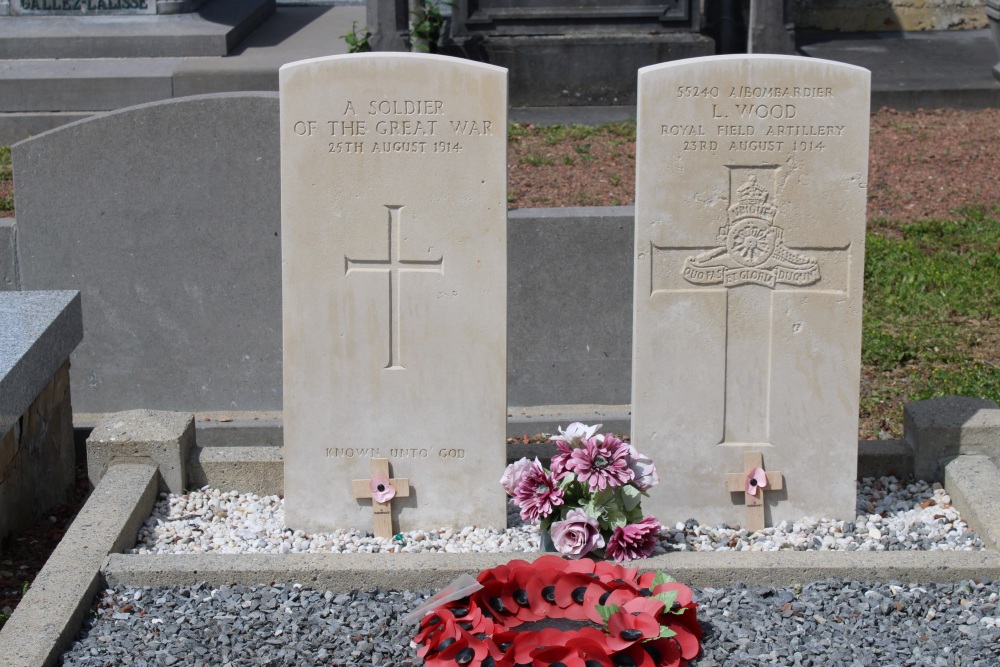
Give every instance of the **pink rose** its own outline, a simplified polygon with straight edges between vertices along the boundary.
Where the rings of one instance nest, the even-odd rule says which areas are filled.
[[[507,466],[500,481],[501,484],[508,495],[513,496],[522,478],[527,471],[532,468],[533,462],[523,458]]]
[[[568,512],[565,520],[551,523],[550,532],[553,544],[558,552],[572,559],[579,559],[595,549],[599,549],[605,547],[605,541],[600,532],[598,521],[579,509],[573,509]]]

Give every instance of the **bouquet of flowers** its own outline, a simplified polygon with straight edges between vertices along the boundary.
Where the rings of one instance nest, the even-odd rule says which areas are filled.
[[[596,434],[601,425],[590,426],[575,422],[549,439],[556,443],[558,451],[552,458],[550,469],[545,469],[537,458],[533,461],[524,458],[508,466],[500,482],[519,510],[524,521],[540,521],[541,531],[548,531],[556,551],[574,560],[586,556],[624,561],[650,556],[657,543],[660,527],[658,520],[642,514],[641,499],[659,480],[652,460],[612,434]]]

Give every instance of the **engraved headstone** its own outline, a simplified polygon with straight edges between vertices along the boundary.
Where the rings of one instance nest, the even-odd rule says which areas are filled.
[[[744,499],[726,488],[725,474],[742,466],[745,451],[761,451],[770,469],[784,471],[786,484],[764,496],[768,524],[810,516],[846,519],[854,517],[864,238],[868,149],[870,72],[857,67],[812,59],[778,56],[725,56],[663,64],[639,70],[632,440],[675,473],[654,490],[649,509],[666,523],[694,518],[704,523],[744,523]]]
[[[372,503],[352,495],[352,480],[368,478],[372,458],[388,459],[394,476],[409,479],[409,496],[392,500],[392,517],[399,530],[470,525],[506,525],[505,502],[499,481],[505,462],[506,393],[506,69],[441,56],[382,53],[331,57],[292,63],[280,69],[282,205],[283,384],[286,523],[307,531],[371,527]]]

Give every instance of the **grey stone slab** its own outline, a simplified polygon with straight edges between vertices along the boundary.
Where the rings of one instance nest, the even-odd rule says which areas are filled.
[[[750,4],[747,52],[791,55],[795,55],[795,34],[793,0],[751,0]]]
[[[216,488],[269,495],[284,495],[284,461],[279,437],[278,445],[250,444],[244,438],[248,430],[237,427],[230,430],[217,429],[208,445],[198,440],[198,446],[192,449],[188,459],[189,484],[193,487],[209,486]],[[555,406],[549,406],[551,412],[530,412],[527,420],[519,421],[517,411],[508,423],[508,436],[514,438],[554,432],[557,426],[564,427],[576,420],[591,424],[603,423],[603,430],[621,434],[630,433],[627,411],[618,406],[591,406],[592,412],[562,412]],[[858,477],[887,475],[912,476],[912,456],[908,456],[908,447],[896,441],[864,441],[859,444]],[[506,445],[506,460],[508,464],[523,458],[547,460],[555,453],[555,444],[531,442],[527,444],[515,440]],[[581,408],[587,406],[563,406]],[[202,430],[197,437],[204,435]]]
[[[138,529],[151,510],[157,494],[156,468],[151,465],[116,465],[93,492],[7,622],[0,631],[0,652],[6,667],[46,667],[57,663],[60,654],[76,635],[102,581],[101,568],[109,553],[118,552],[133,545]]]
[[[575,421],[587,424],[602,424],[601,432],[608,432],[620,435],[631,433],[631,406],[628,404],[618,405],[539,405],[524,407],[509,407],[507,433],[509,438],[517,438],[525,435],[532,436],[539,434],[556,434],[559,428],[564,428]],[[511,463],[522,456],[513,457],[507,453]],[[549,457],[555,452],[548,452]]]
[[[996,549],[1000,544],[1000,501],[997,496],[997,491],[1000,487],[1000,472],[995,461],[985,455],[961,455],[946,464],[944,472],[944,481],[945,487],[952,499],[952,503],[971,528],[979,533],[987,548]]]
[[[224,56],[275,11],[275,0],[212,0],[196,13],[163,16],[15,17],[0,17],[0,59],[105,58],[136,58],[194,56]]]
[[[597,125],[614,122],[622,122],[634,120],[636,116],[636,106],[607,106],[560,106],[556,107],[534,106],[511,107],[509,114],[510,122],[527,123],[538,125],[555,125],[570,124]]]
[[[216,92],[247,90],[278,90],[278,69],[286,63],[312,58],[347,53],[347,44],[339,37],[350,31],[352,24],[364,25],[364,8],[359,6],[339,7],[281,7],[227,58],[185,58],[174,74],[173,83],[175,97]]]
[[[945,464],[952,458],[965,454],[974,454],[992,456],[1000,459],[1000,409],[996,402],[986,399],[961,396],[950,396],[907,403],[904,407],[904,432],[906,441],[914,452],[914,470],[918,478],[928,480],[941,480]]]
[[[147,556],[112,554],[102,570],[109,586],[185,586],[204,581],[211,587],[239,582],[248,585],[265,585],[271,582],[304,583],[336,592],[378,587],[387,589],[442,588],[464,573],[475,573],[510,561],[510,554],[293,554],[199,555],[177,554]],[[642,571],[663,571],[691,586],[723,586],[738,582],[759,586],[788,586],[829,578],[876,582],[893,580],[941,583],[1000,576],[1000,555],[994,552],[804,552],[784,551],[776,552],[676,552],[630,563]],[[529,562],[542,555],[536,552],[517,555]]]
[[[562,404],[589,404],[616,405],[630,403],[630,375],[632,332],[632,257],[630,239],[634,236],[633,207],[594,207],[562,209],[525,209],[508,213],[509,246],[508,263],[510,309],[508,313],[508,405],[519,406]]]
[[[827,59],[864,67],[872,71],[872,109],[876,110],[883,105],[903,109],[946,107],[965,108],[995,107],[1000,101],[1000,84],[991,76],[991,68],[996,61],[996,54],[988,29],[968,30],[892,32],[844,34],[820,33],[805,33],[798,36],[800,50],[811,57]]]
[[[106,414],[97,424],[86,441],[88,473],[91,483],[96,486],[112,467],[120,463],[147,463],[158,467],[161,490],[177,494],[187,491],[187,460],[195,439],[194,419],[190,413],[144,410],[132,410],[123,412]]]
[[[43,110],[47,112],[104,111],[172,97],[171,75],[181,60],[173,58],[146,58],[142,59],[50,60],[0,60],[0,112],[32,112]]]
[[[887,476],[904,477],[913,475],[914,459],[911,447],[903,441],[897,440],[867,441],[863,440],[858,442],[858,463],[857,476],[859,480],[865,477],[878,477]]]
[[[0,218],[0,291],[16,290],[20,288],[18,274],[16,248],[16,226],[14,218]]]
[[[22,112],[0,113],[0,145],[11,145],[35,135],[40,134],[60,126],[86,118],[94,114],[90,112],[58,112],[39,111],[35,112]]]
[[[261,495],[282,495],[284,465],[281,447],[254,446],[252,447],[199,447],[192,449],[188,462],[188,472],[192,488],[200,488],[204,486]]]
[[[25,292],[1,291],[0,296],[0,436],[6,434],[12,425],[24,412],[80,342],[83,332],[80,293],[72,291]]]
[[[88,305],[85,341],[73,357],[73,403],[81,412],[114,412],[136,408],[190,411],[278,409],[281,392],[280,266],[277,95],[271,93],[245,93],[188,98],[130,108],[65,126],[13,146],[18,209],[19,258],[24,289],[79,289]]]

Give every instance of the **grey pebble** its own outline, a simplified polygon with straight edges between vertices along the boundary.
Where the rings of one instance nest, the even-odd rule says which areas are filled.
[[[421,665],[409,643],[416,627],[403,626],[400,619],[433,591],[355,591],[347,595],[308,590],[296,586],[211,588],[198,585],[185,588],[154,588],[137,597],[137,589],[119,588],[102,592],[79,637],[62,657],[63,666],[168,665],[290,666],[295,665]],[[889,665],[994,667],[1000,664],[1000,629],[987,622],[996,618],[1000,584],[987,581],[921,585],[893,582],[871,585],[845,580],[823,580],[792,588],[755,587],[738,584],[724,588],[694,589],[703,636],[703,652],[692,667],[739,667],[745,665]],[[234,601],[275,602],[275,612],[248,611]],[[120,611],[127,604],[134,605],[131,614]]]

